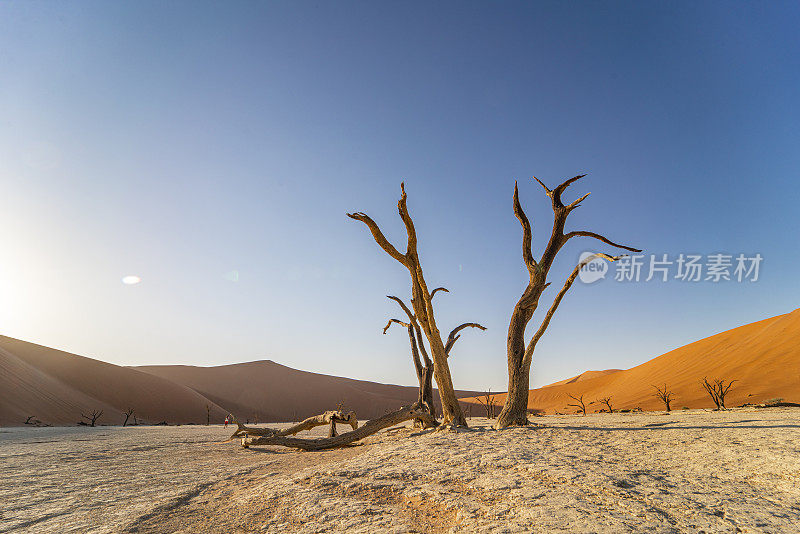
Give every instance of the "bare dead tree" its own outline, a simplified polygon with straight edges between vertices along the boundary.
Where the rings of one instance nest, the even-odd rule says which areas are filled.
[[[467,423],[456,397],[448,362],[444,343],[436,323],[432,301],[433,293],[428,291],[417,249],[417,236],[413,221],[407,207],[407,195],[401,182],[401,197],[398,203],[398,211],[406,229],[407,237],[406,253],[399,252],[386,238],[376,223],[368,215],[359,212],[346,214],[351,218],[363,222],[369,229],[377,244],[389,255],[409,270],[411,281],[412,297],[411,301],[415,316],[428,341],[433,364],[433,372],[437,385],[443,409],[443,424],[466,427]]]
[[[597,258],[615,262],[620,256],[601,253],[586,258],[576,266],[553,301],[537,331],[526,345],[525,338],[526,328],[538,306],[539,300],[543,292],[550,284],[547,280],[550,269],[557,254],[570,239],[577,237],[587,237],[596,239],[607,245],[639,253],[640,249],[618,244],[597,233],[583,230],[564,233],[567,216],[587,198],[587,194],[567,205],[563,203],[561,196],[568,186],[586,175],[580,175],[567,180],[552,190],[534,177],[551,200],[554,217],[551,237],[538,261],[534,258],[532,251],[532,234],[531,225],[520,204],[517,184],[515,183],[513,202],[513,211],[523,227],[522,252],[524,262],[529,272],[529,283],[514,308],[509,326],[507,341],[507,353],[509,380],[508,392],[505,404],[498,418],[497,428],[527,425],[527,405],[532,358],[536,345],[543,335],[560,303],[584,265]]]
[[[666,383],[661,387],[653,385],[652,387],[655,388],[656,392],[654,395],[664,403],[666,411],[669,412],[671,411],[671,403],[674,398],[674,394],[668,387]]]
[[[591,405],[595,403],[595,401],[590,402],[587,404],[584,400],[584,395],[577,396],[577,397],[571,394],[566,394],[575,401],[575,403],[567,404],[568,407],[574,407],[578,409],[580,414],[581,412],[585,416],[586,414],[587,406]]]
[[[103,411],[94,410],[88,415],[81,413],[82,418],[87,420],[89,426],[94,427],[98,419],[103,415]]]
[[[486,417],[489,419],[493,419],[495,416],[496,402],[495,404],[496,396],[492,394],[490,389],[481,396],[476,397],[479,403],[485,408],[486,412]]]
[[[125,419],[123,423],[123,428],[127,425],[129,418],[133,415],[134,411],[132,408],[128,408],[124,413],[125,417]]]
[[[402,300],[395,296],[386,296],[398,304],[407,316],[408,323],[397,319],[390,319],[382,331],[385,335],[393,323],[406,327],[408,333],[413,361],[419,384],[419,393],[417,403],[429,413],[435,422],[436,416],[436,411],[433,399],[432,379],[434,372],[434,365],[430,358],[424,342],[419,324],[416,317]],[[486,330],[483,326],[477,323],[464,323],[453,329],[450,333],[444,347],[447,358],[449,358],[451,350],[460,336],[459,332],[465,328],[471,327]],[[431,292],[432,297],[439,291],[449,292],[446,288],[438,287]],[[424,425],[424,421],[417,419],[415,423]]]
[[[208,404],[206,404],[205,409],[206,407],[207,417],[207,421],[206,426],[210,425],[210,420],[211,406]]]
[[[712,383],[708,381],[707,377],[703,377],[701,384],[706,391],[710,395],[718,410],[726,410],[725,403],[725,399],[735,380],[727,382],[723,379],[714,379]]]
[[[24,424],[28,425],[33,424],[35,423],[31,421],[33,420],[35,416],[28,416]]]
[[[607,396],[601,398],[594,402],[605,404],[608,409],[609,414],[614,412],[614,411],[612,407],[612,403],[611,402],[612,396]]]

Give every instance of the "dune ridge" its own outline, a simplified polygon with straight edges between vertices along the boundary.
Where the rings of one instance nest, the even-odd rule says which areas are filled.
[[[593,401],[608,396],[612,396],[612,406],[616,409],[660,410],[665,407],[653,394],[655,390],[652,386],[666,384],[675,393],[672,409],[691,408],[714,408],[713,402],[698,382],[704,377],[737,380],[725,401],[729,407],[746,403],[759,403],[774,398],[783,398],[788,401],[800,402],[800,308],[789,313],[737,327],[678,348],[630,369],[578,379],[586,374],[529,391],[528,409],[544,413],[574,413],[575,409],[566,406],[573,401],[567,395],[584,396],[585,401]],[[505,394],[498,394],[495,401],[501,405],[505,402]],[[591,405],[591,411],[600,411],[601,405]],[[477,399],[462,399],[467,402],[477,402]]]
[[[81,420],[81,414],[101,409],[104,413],[97,424],[122,424],[125,410],[133,407],[138,419],[152,423],[165,422],[204,423],[206,419],[206,406],[210,405],[212,419],[224,418],[226,411],[194,390],[147,373],[0,335],[0,425],[15,426],[23,424],[28,416],[34,416],[46,424],[73,425]]]
[[[189,387],[229,409],[240,418],[245,419],[276,422],[295,421],[333,409],[341,402],[347,410],[355,410],[359,418],[373,418],[417,401],[418,387],[385,384],[339,377],[297,370],[269,360],[251,362],[209,367],[200,367],[179,365],[143,366],[138,369]],[[477,393],[473,391],[456,391],[457,396],[472,396]],[[434,394],[435,402],[440,410],[438,394]]]

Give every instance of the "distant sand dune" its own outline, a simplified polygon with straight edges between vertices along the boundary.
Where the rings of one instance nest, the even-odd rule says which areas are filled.
[[[237,364],[209,367],[180,366],[146,366],[137,368],[191,388],[229,409],[240,418],[258,419],[262,421],[289,421],[298,420],[335,408],[340,401],[350,410],[355,410],[359,418],[370,419],[417,401],[417,387],[391,385],[331,376],[292,369],[269,360]],[[475,395],[474,391],[458,391],[456,395],[465,396]],[[438,396],[435,392],[434,397],[438,403]]]
[[[206,404],[212,404],[212,419],[219,421],[226,415],[225,410],[191,389],[153,375],[7,337],[0,335],[0,425],[15,426],[23,424],[28,416],[35,416],[44,423],[60,425],[75,425],[81,418],[81,412],[103,410],[104,414],[97,424],[122,424],[124,417],[122,413],[128,408],[133,408],[138,418],[153,423],[164,421],[169,423],[182,422],[204,423],[206,419]]]
[[[151,423],[206,423],[206,405],[210,405],[212,422],[220,423],[229,412],[243,420],[268,422],[297,420],[335,408],[340,401],[363,418],[372,418],[417,400],[417,388],[355,380],[295,370],[271,361],[262,361],[212,367],[174,366],[123,367],[7,337],[0,336],[0,426],[20,426],[30,416],[52,425],[75,425],[81,418],[81,414],[103,409],[104,414],[97,424],[122,424],[126,408],[133,408],[138,418]],[[472,396],[477,392],[461,391],[460,396]]]
[[[105,412],[99,424],[121,424],[125,408],[133,408],[139,418],[152,423],[205,423],[207,404],[212,406],[212,421],[220,422],[229,411],[244,420],[267,422],[298,420],[333,408],[341,402],[363,419],[375,417],[417,400],[417,388],[362,381],[295,370],[268,360],[214,367],[170,366],[123,367],[6,337],[0,336],[0,426],[22,425],[28,416],[35,416],[46,424],[75,425],[83,412],[99,409]],[[800,403],[800,309],[791,313],[742,326],[687,345],[628,370],[588,371],[570,379],[529,391],[529,407],[550,413],[567,411],[568,394],[583,395],[587,401],[611,395],[615,409],[659,410],[663,407],[653,395],[652,384],[668,384],[675,394],[673,409],[714,407],[698,382],[704,376],[738,380],[727,399],[729,407],[779,397]],[[475,400],[476,392],[457,391],[463,401]],[[497,394],[497,403],[504,403],[504,394]]]
[[[614,409],[629,409],[640,407],[644,410],[663,410],[663,404],[653,396],[653,385],[667,384],[676,395],[671,408],[713,408],[714,404],[698,382],[704,377],[737,380],[725,401],[729,407],[746,403],[755,403],[782,396],[788,401],[800,402],[800,310],[732,329],[674,350],[628,370],[588,372],[573,378],[530,391],[528,405],[530,409],[542,410],[546,413],[561,412],[574,412],[574,408],[567,409],[566,405],[571,402],[567,394],[584,395],[586,400],[594,400],[611,395]],[[506,395],[498,393],[497,400],[502,406]],[[599,410],[601,406],[593,405],[590,410]]]

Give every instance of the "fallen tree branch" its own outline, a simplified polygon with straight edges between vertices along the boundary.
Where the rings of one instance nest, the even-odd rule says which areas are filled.
[[[237,429],[227,441],[231,441],[233,438],[248,436],[285,436],[294,435],[302,431],[309,430],[319,426],[334,424],[338,423],[343,424],[350,424],[354,431],[358,428],[358,421],[355,412],[352,411],[346,414],[341,411],[327,411],[322,414],[310,417],[301,422],[286,429],[282,430],[271,428],[248,427],[236,421]]]
[[[242,446],[246,448],[256,445],[274,445],[295,448],[310,451],[316,451],[342,447],[363,439],[384,429],[405,421],[416,418],[430,421],[432,424],[433,420],[430,414],[422,410],[416,405],[404,407],[399,410],[369,421],[362,426],[350,432],[327,438],[309,439],[289,437],[282,435],[266,435],[258,437],[251,437],[247,436],[242,438]]]

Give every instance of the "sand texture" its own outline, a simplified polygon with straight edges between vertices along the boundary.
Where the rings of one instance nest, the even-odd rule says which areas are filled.
[[[235,443],[215,444],[231,432],[218,426],[177,427],[4,429],[0,433],[0,458],[5,476],[0,481],[0,531],[61,532],[451,532],[737,532],[795,532],[800,530],[800,409],[743,409],[726,412],[684,411],[669,413],[540,417],[537,427],[494,431],[484,419],[473,419],[470,431],[417,431],[407,428],[382,432],[359,446],[320,453],[301,453],[273,447],[242,449]]]

